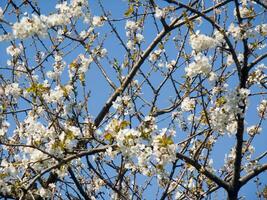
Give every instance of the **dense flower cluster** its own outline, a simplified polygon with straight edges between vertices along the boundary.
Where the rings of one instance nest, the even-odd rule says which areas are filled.
[[[17,98],[21,95],[22,91],[21,88],[20,88],[18,83],[12,83],[5,86],[5,93],[7,96],[11,95],[15,98]]]
[[[203,74],[208,75],[211,69],[211,65],[209,61],[208,57],[200,53],[199,53],[193,57],[195,61],[189,64],[188,67],[185,68],[186,75],[189,77],[193,77],[199,74]]]
[[[218,41],[213,38],[203,34],[200,34],[198,30],[196,33],[197,34],[192,34],[190,37],[190,44],[193,50],[197,51],[198,52],[211,48],[215,47],[218,43]]]
[[[134,50],[136,49],[136,45],[140,45],[144,40],[144,37],[141,32],[141,22],[137,21],[138,22],[127,20],[125,26],[126,31],[126,35],[128,39],[128,41],[126,45],[130,50]]]
[[[130,114],[131,110],[132,112],[132,107],[131,98],[128,96],[124,96],[120,97],[120,96],[115,100],[117,101],[113,102],[113,108],[115,108],[118,113],[118,114],[122,114],[126,115]]]
[[[72,1],[70,5],[67,5],[67,4],[66,0],[65,2],[61,4],[57,4],[55,8],[59,10],[59,13],[49,15],[49,16],[42,15],[40,16],[34,14],[33,13],[31,17],[24,17],[18,22],[14,23],[13,28],[12,26],[14,38],[15,37],[16,38],[24,39],[33,35],[38,34],[36,35],[46,36],[47,34],[48,29],[52,27],[62,25],[66,25],[70,23],[70,19],[74,17],[78,17],[82,15],[82,6],[86,5],[88,1],[78,0],[80,1],[75,0],[77,1]]]
[[[127,168],[135,171],[137,170],[146,175],[152,176],[156,171],[151,162],[155,162],[155,165],[159,168],[164,168],[165,165],[172,162],[176,160],[176,154],[177,146],[174,144],[173,137],[176,132],[172,131],[168,134],[167,129],[163,129],[158,133],[154,132],[157,131],[154,118],[147,116],[145,120],[143,125],[136,129],[130,129],[126,128],[129,123],[125,121],[122,121],[114,119],[109,123],[105,130],[105,139],[116,143],[117,147],[115,151],[111,149],[112,148],[107,149],[107,154],[113,158],[119,151],[126,157],[128,161],[126,165]],[[134,159],[137,159],[138,163],[134,163]]]
[[[184,98],[181,104],[181,110],[185,112],[192,110],[195,108],[195,100],[193,99],[189,99],[191,98],[187,97],[185,98]]]
[[[167,129],[162,129],[160,133],[154,137],[152,144],[154,153],[156,157],[156,161],[157,161],[159,165],[164,166],[168,163],[170,162],[174,162],[176,159],[176,150],[177,146],[175,145],[173,140],[172,138],[175,133],[176,132],[173,132],[169,135],[167,135]]]
[[[247,98],[250,93],[251,92],[247,89],[243,89],[243,88],[236,91],[231,92],[224,97],[221,97],[216,100],[215,105],[210,111],[210,115],[212,128],[222,134],[226,132],[230,133],[231,134],[235,134],[237,129],[237,125],[236,116],[239,115],[243,116],[242,109],[239,107],[243,105]]]

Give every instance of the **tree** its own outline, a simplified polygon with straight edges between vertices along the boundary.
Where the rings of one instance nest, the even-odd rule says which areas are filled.
[[[267,28],[266,18],[267,2],[262,0],[218,0],[210,1],[192,0],[188,1],[168,0],[89,1],[85,0],[57,1],[7,0],[0,3],[1,47],[7,51],[2,54],[0,84],[1,105],[0,136],[1,165],[0,170],[0,196],[5,199],[178,199],[237,199],[243,195],[249,195],[249,192],[240,192],[242,188],[249,184],[259,199],[266,198],[266,185],[267,151],[264,141],[267,135],[263,132],[267,108],[266,91],[266,50]],[[252,186],[252,180],[256,181],[256,186]]]

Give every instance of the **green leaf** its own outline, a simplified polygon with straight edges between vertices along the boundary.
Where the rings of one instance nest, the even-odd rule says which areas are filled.
[[[121,130],[122,129],[124,129],[129,125],[131,124],[127,121],[122,121],[120,125]]]
[[[111,133],[106,133],[104,136],[105,139],[109,141],[112,141],[114,137],[113,136]]]
[[[128,9],[124,14],[127,18],[128,17],[134,12],[134,6],[131,4]]]

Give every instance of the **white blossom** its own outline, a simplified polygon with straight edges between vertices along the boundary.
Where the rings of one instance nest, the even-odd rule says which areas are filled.
[[[130,20],[127,20],[126,23],[125,28],[126,30],[135,31],[139,29],[139,25],[135,22]]]
[[[90,55],[89,58],[86,58],[84,54],[80,54],[79,57],[81,61],[81,68],[80,66],[79,70],[81,73],[85,73],[88,69],[90,64],[93,62],[93,59]]]
[[[155,52],[150,53],[149,60],[152,62],[156,62],[160,56],[162,52],[163,54],[164,50],[160,49],[157,50],[153,51]]]
[[[4,18],[3,17],[3,11],[1,7],[0,8],[0,19]]]
[[[199,74],[205,74],[207,75],[211,70],[211,66],[209,62],[209,59],[204,55],[200,53],[198,53],[194,58],[195,61],[189,64],[188,67],[185,68],[186,75],[189,77],[192,77]]]
[[[224,41],[224,36],[220,31],[216,30],[214,32],[214,37],[216,41],[220,43]]]
[[[123,114],[128,115],[132,110],[132,105],[130,96],[125,95],[125,96],[120,97],[122,96],[117,97],[116,101],[112,103],[114,104],[111,106],[116,109],[118,113],[125,113]]]
[[[260,116],[261,117],[265,118],[266,116],[267,111],[266,113],[267,105],[267,100],[264,99],[264,101],[263,99],[257,108],[258,112]]]
[[[6,84],[5,90],[5,94],[8,95],[12,95],[16,98],[18,98],[20,96],[21,92],[21,88],[20,88],[18,83],[12,83],[7,85]]]
[[[168,163],[173,162],[176,158],[176,145],[174,144],[172,139],[171,136],[167,136],[167,129],[162,129],[159,135],[155,136],[152,143],[154,155],[156,157],[156,161],[157,161],[159,165],[163,165],[163,166]]]
[[[212,82],[217,81],[218,77],[216,73],[212,72],[210,72],[209,77],[209,81]]]
[[[181,110],[185,112],[193,110],[195,107],[195,100],[193,99],[189,99],[191,98],[187,97],[185,98],[184,98],[181,104]]]
[[[21,53],[23,50],[23,48],[21,44],[20,43],[18,47],[17,47],[13,45],[10,46],[6,48],[6,52],[13,57],[18,57]]]
[[[156,7],[155,10],[155,17],[158,18],[162,18],[163,17],[164,18],[166,14],[164,11],[165,10],[163,10],[158,7]]]
[[[254,125],[253,126],[247,127],[247,133],[251,136],[253,136],[260,133],[262,130],[262,128],[258,126]]]
[[[263,24],[256,26],[255,30],[260,34],[264,36],[266,36],[267,34],[267,24]]]
[[[32,18],[27,17],[23,17],[20,22],[16,22],[12,27],[13,31],[13,36],[14,34],[15,38],[19,38],[24,39],[32,35],[37,34],[43,36],[45,36],[47,33],[47,27],[45,23],[43,22],[39,16],[33,14],[32,17]]]
[[[175,200],[179,200],[182,196],[182,193],[178,190],[175,194]]]
[[[126,45],[128,49],[133,50],[135,49],[135,45],[134,41],[130,40],[129,40]]]
[[[59,103],[62,99],[64,96],[64,91],[60,86],[56,86],[55,89],[52,89],[48,92],[50,93],[43,94],[43,98],[49,103]]]
[[[92,24],[95,26],[99,26],[97,27],[102,26],[104,25],[105,18],[101,16],[94,16],[93,19]]]
[[[231,23],[228,29],[228,31],[229,35],[233,36],[234,39],[239,40],[243,38],[242,29],[238,26],[236,26],[232,23]]]
[[[142,34],[138,33],[136,35],[136,40],[138,44],[139,44],[144,41],[144,36]]]
[[[7,121],[3,121],[1,125],[0,132],[0,137],[6,135],[7,132],[10,125]]]
[[[215,47],[218,43],[216,40],[210,37],[203,34],[199,34],[199,30],[196,34],[192,34],[190,37],[190,44],[192,48],[193,49],[198,52],[200,51],[207,50],[207,49]]]

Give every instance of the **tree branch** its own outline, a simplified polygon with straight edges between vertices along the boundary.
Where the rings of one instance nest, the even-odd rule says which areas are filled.
[[[227,190],[229,189],[229,184],[225,181],[221,179],[211,172],[204,168],[204,166],[203,166],[196,161],[188,157],[181,153],[176,153],[177,158],[178,158],[191,165],[196,168],[199,172],[203,174],[208,178],[215,182],[218,186],[222,187]]]

